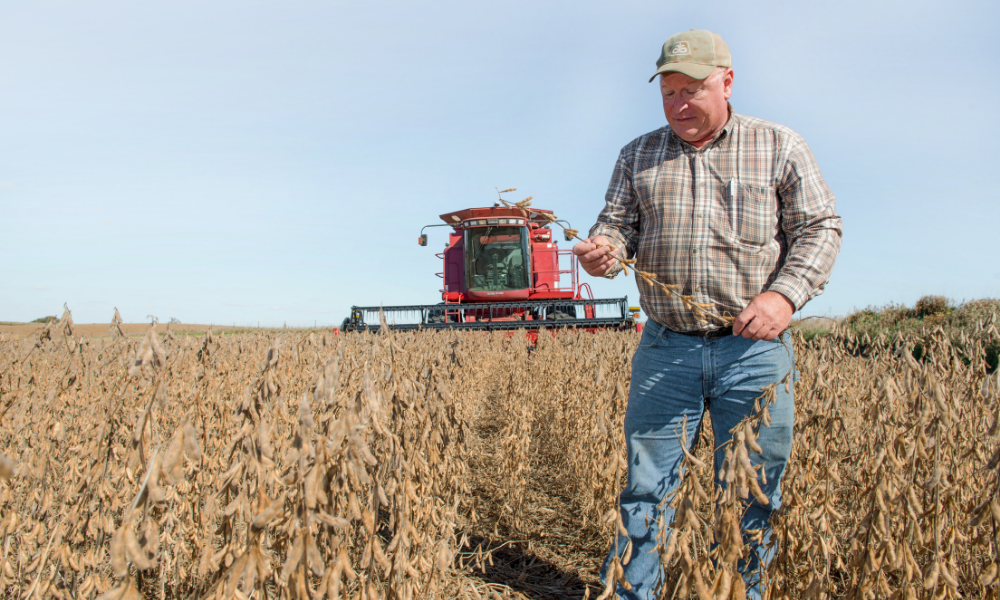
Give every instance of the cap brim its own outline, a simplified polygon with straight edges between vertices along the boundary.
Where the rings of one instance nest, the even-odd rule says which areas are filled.
[[[712,65],[678,62],[673,62],[662,65],[649,80],[651,82],[659,75],[664,73],[675,72],[681,73],[694,79],[701,80],[709,77],[717,67]]]

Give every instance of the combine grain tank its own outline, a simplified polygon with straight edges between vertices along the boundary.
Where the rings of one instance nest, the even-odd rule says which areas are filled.
[[[380,326],[380,310],[391,329],[422,329],[508,330],[565,327],[635,329],[639,308],[627,306],[627,297],[615,299],[594,299],[588,284],[579,282],[578,260],[569,249],[561,250],[548,221],[541,214],[552,215],[551,211],[532,208],[527,216],[514,207],[495,206],[491,208],[471,208],[439,216],[445,223],[424,227],[450,227],[448,243],[441,254],[443,287],[440,304],[380,307],[352,307],[350,316],[343,323],[344,331],[377,330]],[[428,238],[422,229],[418,244],[426,247]]]

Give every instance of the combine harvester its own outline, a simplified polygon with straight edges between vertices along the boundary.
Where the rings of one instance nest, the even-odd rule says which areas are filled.
[[[591,330],[602,328],[622,330],[642,329],[637,320],[639,308],[627,306],[627,297],[616,299],[594,299],[588,283],[579,283],[579,264],[571,251],[558,248],[549,222],[565,223],[554,218],[551,211],[532,208],[528,211],[497,204],[491,208],[472,208],[440,215],[444,223],[425,227],[452,227],[444,252],[437,255],[443,262],[443,271],[436,274],[443,279],[442,303],[429,305],[353,307],[342,327],[344,331],[377,331],[380,327],[380,311],[392,330],[430,329],[505,330],[525,329],[535,336],[538,329],[576,327]],[[422,228],[418,244],[426,247],[428,239]]]

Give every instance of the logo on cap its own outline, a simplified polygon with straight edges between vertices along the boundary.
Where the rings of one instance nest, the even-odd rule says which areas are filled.
[[[688,55],[691,53],[687,42],[678,42],[673,45],[670,51],[671,55]]]

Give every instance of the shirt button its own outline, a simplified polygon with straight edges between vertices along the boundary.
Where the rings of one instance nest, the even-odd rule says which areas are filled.
[[[698,249],[697,248],[693,248],[691,252],[692,255],[696,255],[698,253]]]

